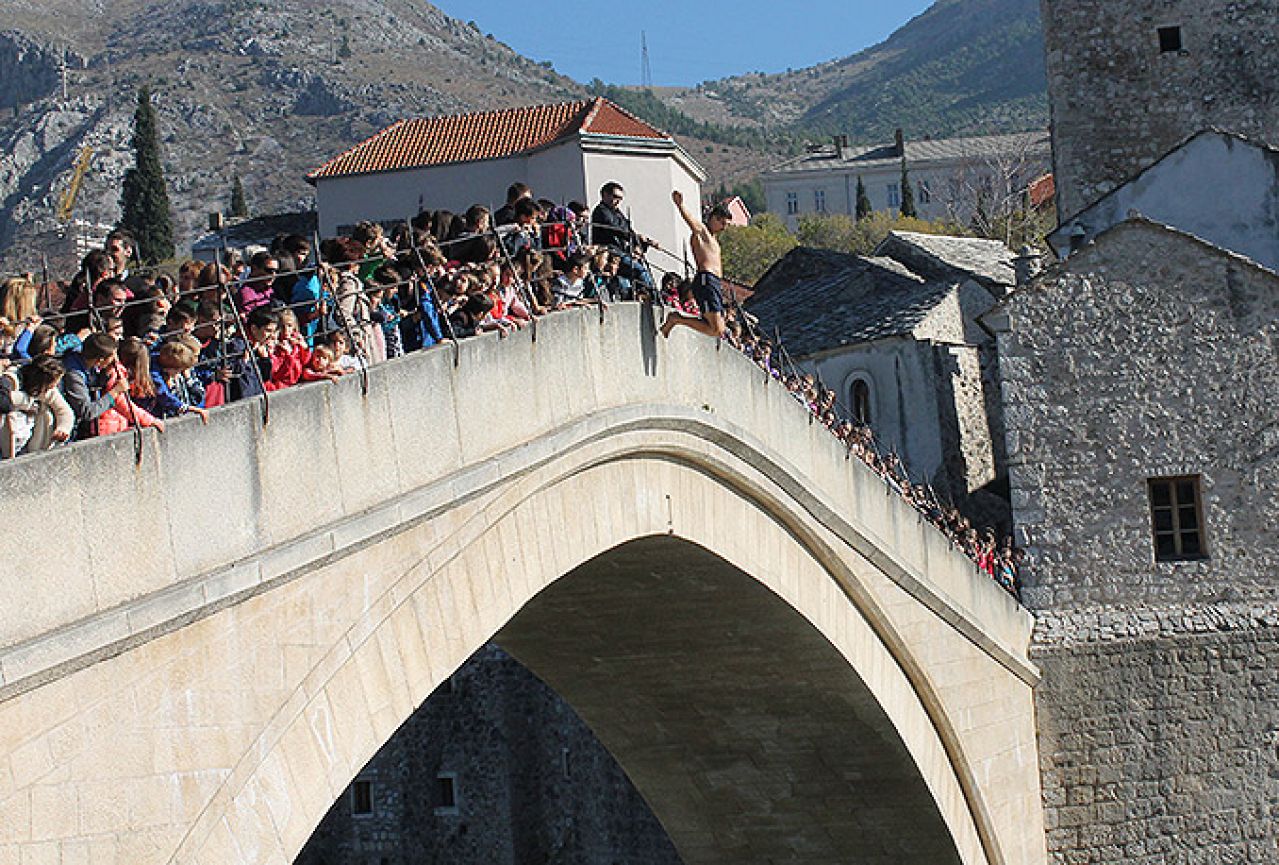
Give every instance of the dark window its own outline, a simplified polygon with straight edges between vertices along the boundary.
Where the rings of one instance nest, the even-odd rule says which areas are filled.
[[[458,810],[457,797],[456,772],[438,773],[436,781],[436,802],[435,813],[440,814],[456,814]]]
[[[1204,559],[1207,555],[1204,540],[1199,476],[1169,478],[1154,478],[1147,480],[1151,509],[1156,561],[1180,561]]]
[[[373,782],[365,780],[356,780],[352,785],[352,812],[354,816],[367,816],[374,813]]]
[[[1161,53],[1179,52],[1182,48],[1182,39],[1181,28],[1178,26],[1162,27],[1157,29],[1160,49]]]
[[[856,379],[853,383],[851,391],[851,407],[854,421],[869,426],[871,422],[871,398],[869,384],[864,379]]]

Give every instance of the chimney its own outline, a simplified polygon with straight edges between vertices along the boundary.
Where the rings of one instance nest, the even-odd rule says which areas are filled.
[[[1069,233],[1069,253],[1073,254],[1079,251],[1083,246],[1088,236],[1088,232],[1080,223],[1076,222],[1073,225]]]
[[[1019,254],[1014,260],[1015,282],[1018,287],[1028,284],[1038,273],[1040,268],[1041,256],[1029,245],[1024,245],[1021,249]]]
[[[895,141],[896,155],[900,157],[905,157],[905,145],[903,129],[899,128],[895,132]]]
[[[844,160],[845,151],[847,144],[847,136],[841,135],[836,135],[833,137],[834,149],[836,159],[840,160]]]

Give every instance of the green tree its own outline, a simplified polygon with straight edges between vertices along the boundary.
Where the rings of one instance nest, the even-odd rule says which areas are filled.
[[[797,235],[799,244],[806,247],[843,251],[852,251],[859,246],[858,222],[845,214],[824,214],[814,213],[801,216],[798,222]]]
[[[917,216],[914,194],[906,160],[903,155],[901,162],[901,193],[900,214],[904,217],[913,218]]]
[[[231,217],[249,217],[249,211],[241,178],[238,174],[234,176],[229,208]]]
[[[870,255],[892,231],[906,231],[927,234],[961,236],[969,234],[962,227],[945,221],[928,221],[913,217],[905,217],[890,211],[876,211],[858,221],[844,215],[809,214],[801,217],[798,228],[799,242],[805,246],[861,255]]]
[[[752,286],[774,263],[797,245],[796,239],[786,227],[780,217],[769,213],[764,213],[755,217],[749,226],[730,226],[723,231],[720,238],[725,274],[730,278]]]
[[[120,226],[130,232],[135,239],[138,256],[144,263],[153,264],[173,258],[175,252],[171,209],[164,178],[155,116],[149,88],[144,85],[138,92],[132,143],[136,164],[125,173],[121,197],[122,215]]]
[[[856,219],[860,221],[871,214],[873,209],[861,176],[859,176],[857,181],[856,192]]]

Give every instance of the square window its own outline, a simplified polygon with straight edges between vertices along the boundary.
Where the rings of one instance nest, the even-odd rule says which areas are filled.
[[[1179,52],[1182,48],[1182,37],[1180,26],[1158,27],[1158,33],[1159,45],[1161,53]]]
[[[1177,561],[1200,560],[1207,557],[1203,528],[1200,476],[1171,478],[1151,478],[1147,481],[1156,561]]]
[[[374,803],[373,782],[366,780],[356,780],[352,785],[352,816],[371,816],[374,812]]]

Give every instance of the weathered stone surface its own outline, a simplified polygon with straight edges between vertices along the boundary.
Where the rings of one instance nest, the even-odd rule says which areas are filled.
[[[1242,2],[1227,0],[1042,0],[1059,217],[1070,217],[1161,157],[1184,139],[1211,126],[1273,143],[1279,124],[1279,33],[1275,26],[1275,4],[1269,0]],[[1180,27],[1183,50],[1161,53],[1158,28]]]
[[[1255,264],[1172,230],[1142,221],[1127,221],[1008,300],[1012,329],[999,338],[1007,424],[1017,434],[1008,447],[1015,522],[1030,555],[1022,592],[1031,607],[1057,609],[1112,604],[1208,603],[1242,598],[1279,596],[1279,401],[1279,368],[1274,347],[1279,339],[1279,277]],[[1201,475],[1207,557],[1201,561],[1155,562],[1147,478]]]
[[[1136,865],[1231,862],[1265,865],[1279,860],[1275,827],[1279,822],[1279,736],[1275,713],[1279,696],[1279,606],[1262,608],[1236,607],[1041,614],[1034,655],[1046,676],[1036,691],[1048,843],[1054,864],[1120,862]]]
[[[1275,719],[1279,704],[1279,441],[1279,367],[1274,348],[1279,337],[1279,277],[1253,263],[1180,232],[1134,219],[1113,229],[1007,301],[1010,329],[1000,335],[1014,520],[1030,553],[1023,594],[1037,614],[1034,655],[1044,672],[1036,697],[1048,845],[1053,863],[1078,863],[1271,863],[1279,859],[1275,830],[1279,809],[1279,755],[1275,747]],[[1200,475],[1207,559],[1156,562],[1147,478]]]
[[[563,698],[493,644],[471,658],[421,706],[357,776],[357,783],[370,783],[372,813],[356,813],[354,784],[341,794],[296,861],[298,865],[371,860],[396,865],[447,862],[457,865],[496,865],[546,861],[609,862],[619,865],[681,865],[677,852],[644,801],[613,758]],[[456,808],[443,808],[438,775],[453,776]]]

